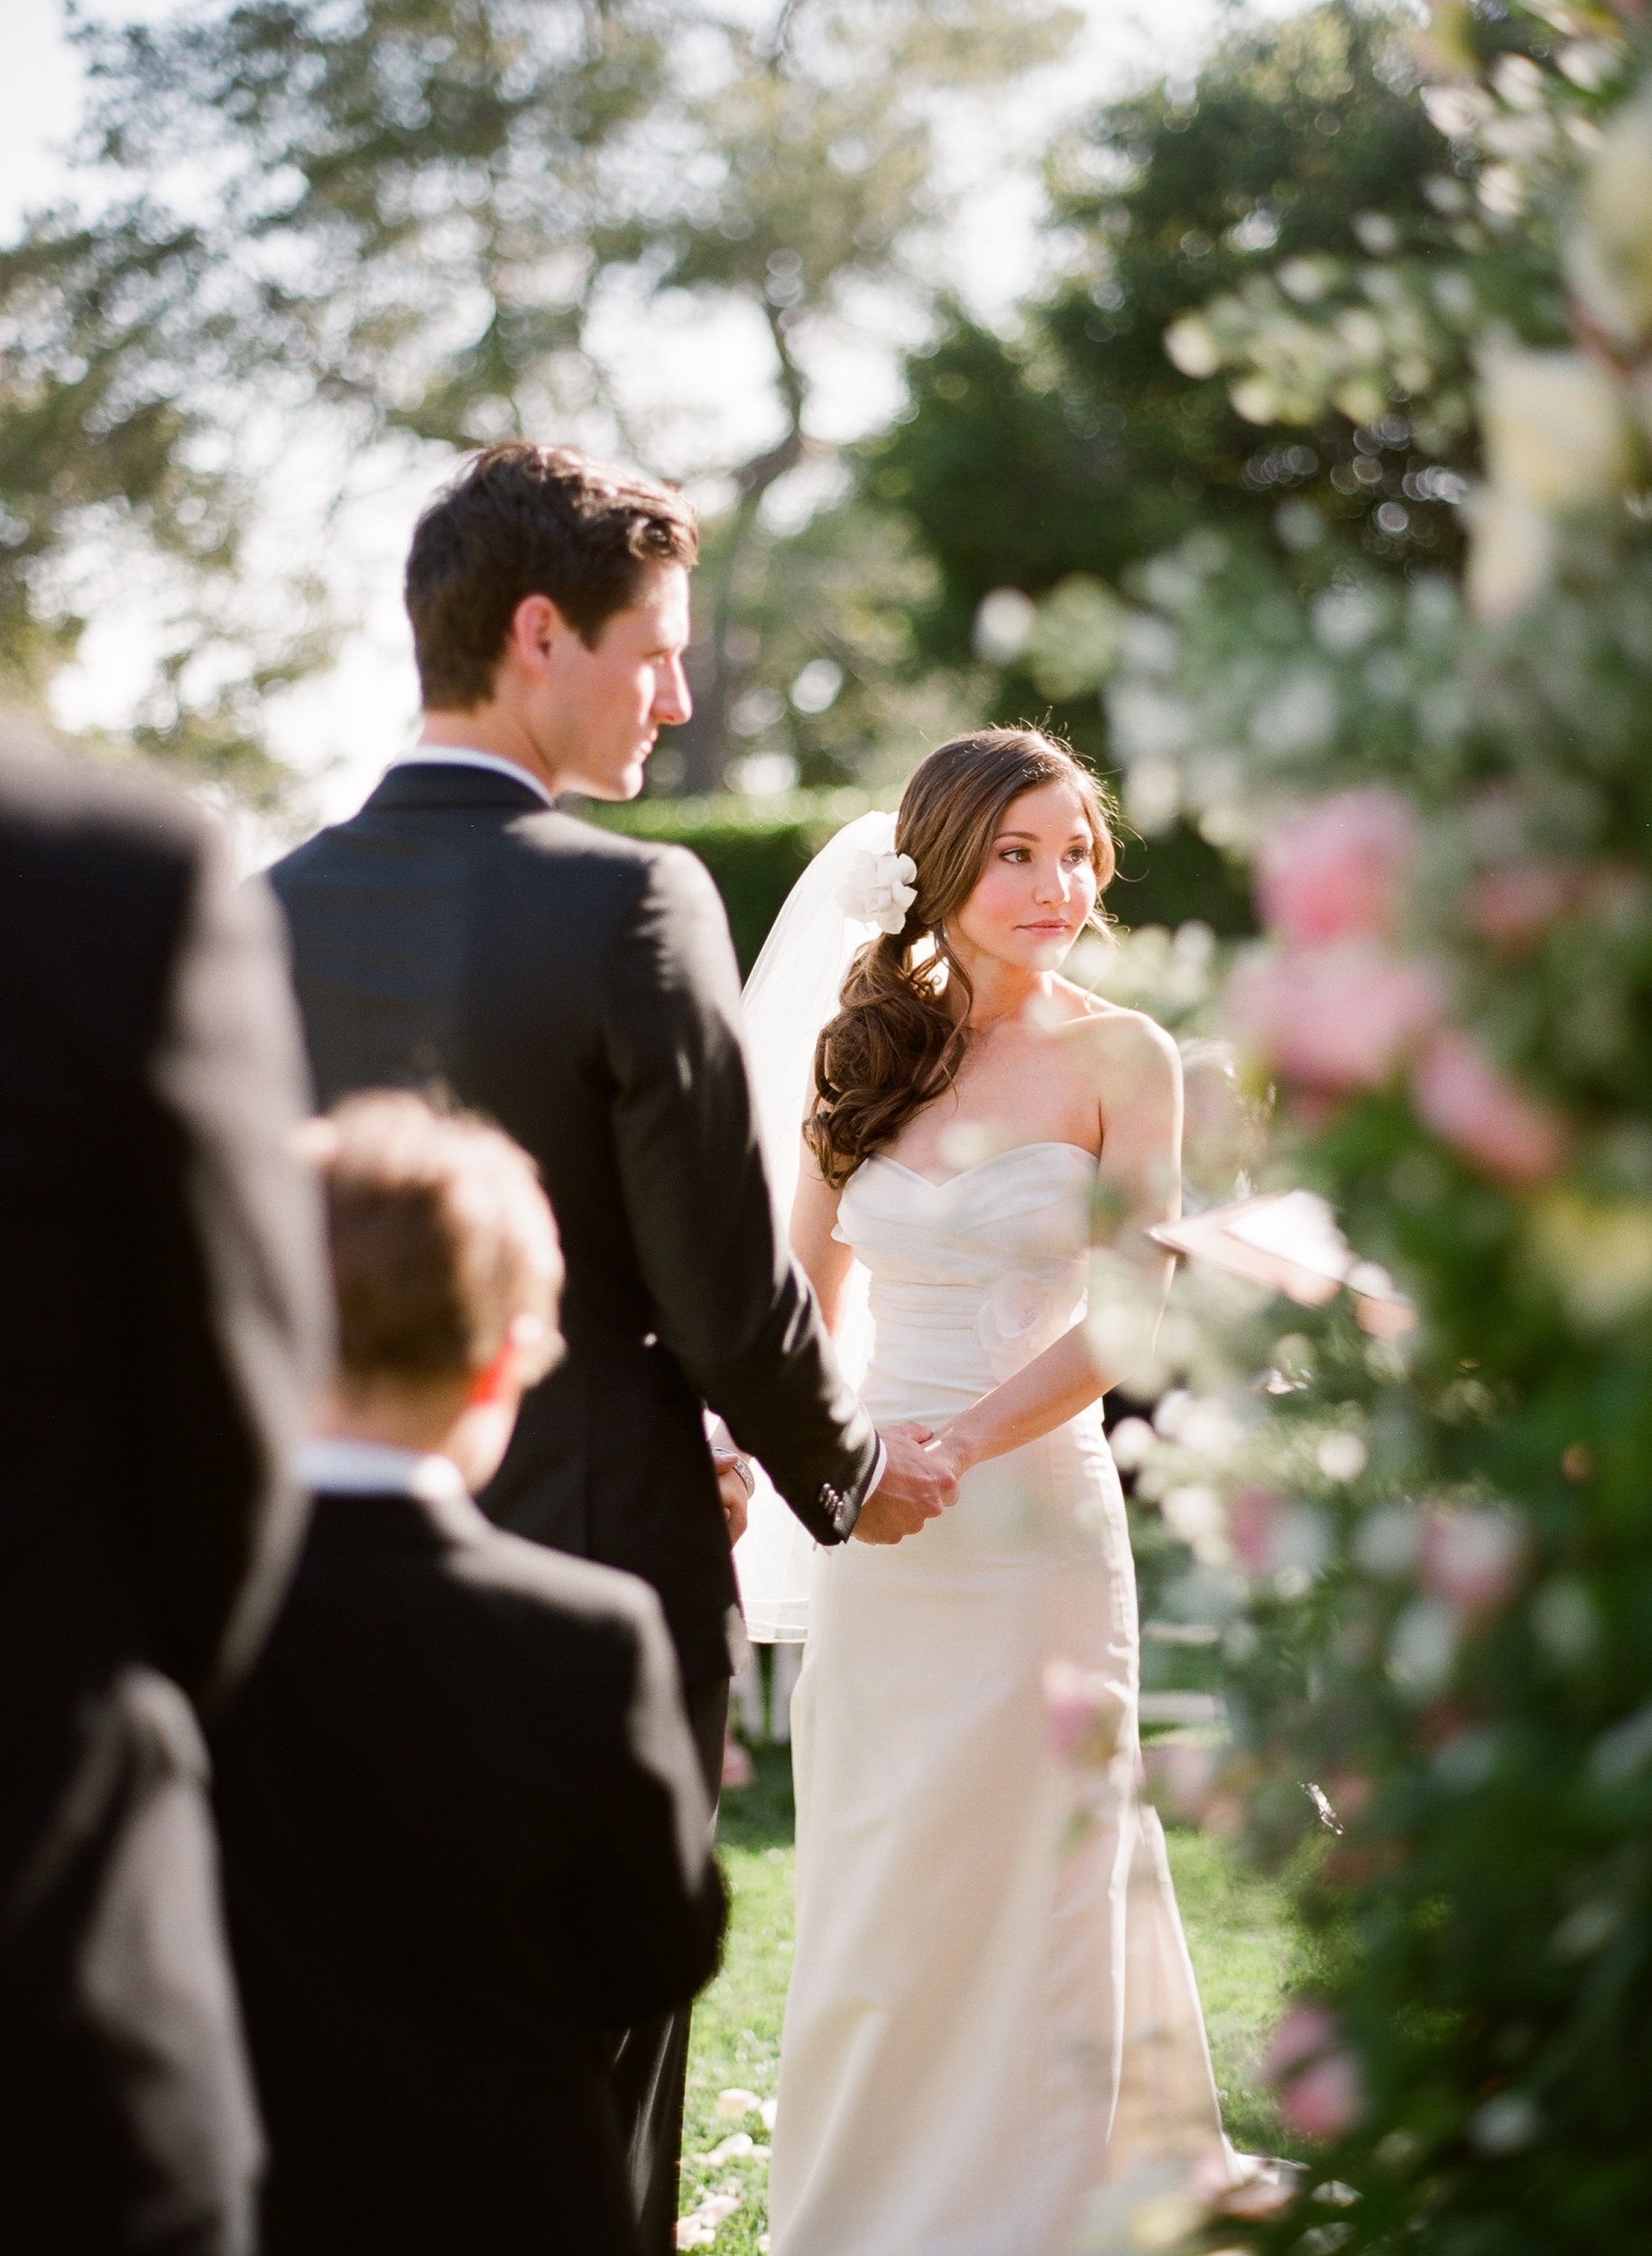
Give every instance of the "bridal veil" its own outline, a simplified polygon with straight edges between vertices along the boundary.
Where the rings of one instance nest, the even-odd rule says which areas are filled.
[[[856,953],[879,929],[875,922],[847,915],[839,899],[861,855],[881,855],[893,850],[896,817],[876,809],[854,819],[834,836],[799,877],[778,915],[743,991],[743,1014],[759,1130],[780,1238],[786,1244],[802,1154],[801,1131],[813,1086],[814,1059],[820,1032],[836,1011],[841,986]],[[733,1553],[749,1636],[756,1642],[795,1642],[806,1637],[815,1543],[757,1465],[747,1530]],[[857,1268],[851,1279],[835,1345],[851,1384],[863,1377],[870,1345],[864,1272]]]

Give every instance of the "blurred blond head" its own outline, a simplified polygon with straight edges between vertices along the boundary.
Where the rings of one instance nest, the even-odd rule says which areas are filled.
[[[300,1132],[300,1150],[318,1172],[324,1192],[337,1315],[338,1367],[324,1424],[335,1435],[448,1453],[475,1488],[491,1475],[509,1439],[522,1392],[554,1367],[564,1351],[557,1323],[563,1268],[556,1225],[531,1159],[501,1130],[475,1114],[444,1112],[411,1092],[380,1091],[354,1096]]]

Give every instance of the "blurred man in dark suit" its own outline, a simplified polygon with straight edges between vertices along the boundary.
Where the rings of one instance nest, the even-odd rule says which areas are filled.
[[[236,892],[214,828],[161,791],[0,744],[0,2244],[9,2256],[240,2256],[251,2248],[259,2138],[219,1920],[205,1757],[192,1702],[209,1706],[249,1665],[279,1602],[302,1531],[303,1506],[284,1464],[304,1429],[329,1337],[317,1194],[286,1141],[301,1113],[302,1063],[275,923],[261,888]]]
[[[291,1596],[253,1673],[227,1707],[214,1742],[231,1931],[272,2153],[263,2211],[265,2256],[634,2256],[639,2238],[601,2031],[684,2004],[714,1970],[724,1911],[703,1788],[659,1601],[640,1580],[498,1531],[469,1501],[503,1455],[522,1392],[558,1356],[557,1233],[530,1160],[495,1128],[395,1092],[352,1098],[314,1130],[328,1202],[338,1312],[339,1370],[318,1439],[298,1460],[317,1497],[314,1521]]]
[[[554,795],[575,788],[609,800],[635,797],[659,730],[689,717],[682,664],[697,527],[680,495],[565,450],[512,443],[480,455],[420,521],[406,580],[426,717],[420,744],[391,769],[357,816],[304,844],[272,874],[292,934],[295,977],[321,1102],[368,1086],[441,1085],[497,1120],[534,1158],[559,1222],[567,1262],[566,1361],[528,1396],[512,1447],[482,1504],[502,1524],[559,1549],[633,1571],[653,1585],[674,1637],[709,1787],[720,1775],[732,1646],[743,1650],[725,1522],[701,1414],[709,1403],[820,1543],[900,1540],[950,1501],[953,1486],[909,1438],[880,1437],[838,1373],[812,1295],[773,1224],[742,1046],[737,970],[722,906],[705,866],[683,850],[622,837],[555,811]],[[616,2069],[646,2249],[659,2256],[673,2246],[687,2015],[629,2033]]]

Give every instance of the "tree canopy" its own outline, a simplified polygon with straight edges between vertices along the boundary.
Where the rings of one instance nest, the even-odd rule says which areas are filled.
[[[1106,773],[1121,764],[1097,691],[1120,657],[1129,602],[1150,561],[1200,528],[1230,531],[1293,573],[1324,582],[1347,559],[1398,576],[1454,566],[1462,553],[1461,507],[1476,459],[1466,341],[1478,310],[1459,324],[1448,388],[1421,371],[1414,403],[1389,363],[1402,357],[1359,287],[1387,288],[1397,257],[1475,266],[1526,328],[1546,316],[1542,288],[1509,287],[1521,246],[1493,244],[1419,97],[1414,18],[1355,0],[1331,0],[1280,24],[1240,30],[1219,44],[1188,82],[1155,84],[1103,106],[1060,137],[1047,160],[1049,224],[1066,257],[1061,278],[994,328],[955,301],[940,305],[934,337],[907,360],[908,408],[857,451],[854,492],[749,577],[737,619],[752,636],[761,746],[787,752],[809,782],[834,782],[907,748],[908,717],[971,708],[1005,720],[1049,717]],[[1281,277],[1359,344],[1360,367],[1324,384],[1306,412],[1244,381],[1246,343],[1277,318]],[[1154,916],[1202,916],[1224,931],[1246,929],[1247,898],[1223,856],[1186,828],[1158,837],[1142,899]],[[824,733],[788,701],[800,616],[843,673],[843,697]],[[806,563],[826,549],[903,560],[900,571],[824,578]],[[1128,922],[1147,855],[1128,844],[1118,909]],[[1158,828],[1145,787],[1130,812]],[[1227,350],[1242,381],[1214,384]],[[850,616],[884,631],[855,634]]]
[[[1019,334],[997,335],[955,307],[931,348],[909,362],[912,413],[867,452],[869,493],[909,517],[941,573],[940,595],[921,625],[925,647],[940,660],[965,655],[982,598],[1003,585],[1038,595],[1075,572],[1113,583],[1197,523],[1238,520],[1273,534],[1315,522],[1278,513],[1282,497],[1312,497],[1321,526],[1386,561],[1454,556],[1461,542],[1450,501],[1401,487],[1417,464],[1407,420],[1382,400],[1367,425],[1329,409],[1308,430],[1249,418],[1224,391],[1169,358],[1165,336],[1179,319],[1265,270],[1314,274],[1319,257],[1381,252],[1398,227],[1426,239],[1444,226],[1428,193],[1443,165],[1440,142],[1417,102],[1407,45],[1389,12],[1336,0],[1262,32],[1248,31],[1219,46],[1189,85],[1161,84],[1102,109],[1053,151],[1047,169],[1053,219],[1071,245],[1072,270],[1046,300],[1024,308]],[[1005,686],[1012,703],[1041,686],[1021,671]]]
[[[670,291],[737,306],[760,319],[773,358],[772,435],[746,460],[688,466],[731,480],[730,520],[712,550],[711,629],[696,661],[705,719],[689,749],[690,781],[715,781],[736,664],[727,650],[732,578],[761,497],[809,447],[810,326],[835,318],[855,288],[923,289],[913,245],[936,212],[935,104],[951,92],[995,84],[1062,51],[1078,18],[1048,0],[786,0],[761,22],[688,0],[213,0],[159,22],[81,28],[93,94],[84,147],[98,184],[130,191],[92,217],[68,209],[38,217],[0,268],[0,489],[23,533],[7,550],[10,643],[37,670],[71,633],[46,571],[106,500],[191,562],[230,569],[251,497],[224,468],[252,423],[330,411],[360,444],[396,432],[457,448],[605,420],[639,459],[651,456],[601,324],[620,296],[642,308]],[[42,430],[59,445],[49,465],[33,442]]]

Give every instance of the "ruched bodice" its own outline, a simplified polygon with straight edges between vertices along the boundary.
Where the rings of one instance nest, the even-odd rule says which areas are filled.
[[[912,1419],[942,1423],[1013,1376],[1084,1316],[1088,1279],[1087,1229],[1098,1161],[1069,1142],[1043,1142],[1013,1147],[942,1183],[932,1182],[893,1160],[877,1154],[853,1175],[841,1196],[837,1233],[869,1272],[872,1344],[862,1395],[880,1425]],[[1023,1549],[1104,1545],[1112,1563],[1115,1614],[1133,1650],[1135,1626],[1122,1507],[1097,1404],[1041,1441],[983,1464],[965,1475],[958,1503],[913,1543],[900,1551],[900,1567],[918,1574],[939,1555],[985,1549],[1000,1556]]]
[[[939,1184],[881,1154],[853,1175],[842,1196],[836,1235],[851,1246],[870,1274],[873,1344],[863,1396],[878,1419],[954,1414],[1017,1372],[1075,1322],[1085,1304],[1088,1209],[1098,1165],[1094,1155],[1065,1142],[1015,1146]]]

